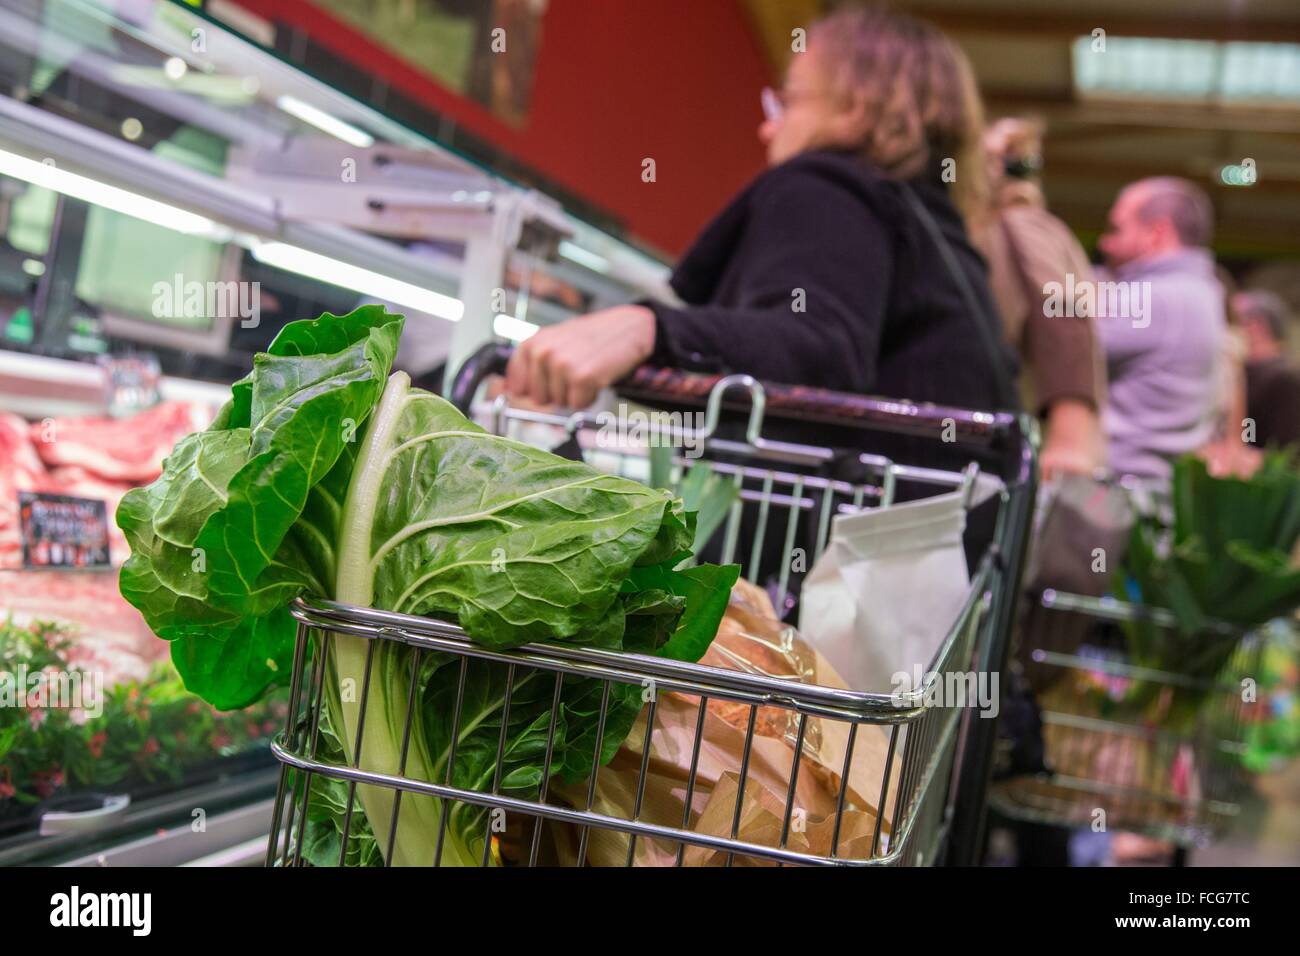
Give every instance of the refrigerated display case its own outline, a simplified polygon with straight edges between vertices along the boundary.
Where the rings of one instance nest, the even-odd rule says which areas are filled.
[[[160,642],[117,592],[116,572],[127,552],[111,516],[124,491],[152,480],[176,438],[209,422],[229,388],[285,322],[376,300],[409,316],[400,366],[435,388],[488,339],[519,339],[541,324],[644,295],[668,296],[664,264],[569,214],[552,199],[500,177],[289,65],[269,50],[185,4],[153,0],[0,0],[0,640],[0,674],[37,673],[85,676],[104,685],[94,714],[42,705],[0,711],[0,862],[250,862],[246,846],[264,847],[274,780],[266,739],[277,713],[220,715],[186,694]]]

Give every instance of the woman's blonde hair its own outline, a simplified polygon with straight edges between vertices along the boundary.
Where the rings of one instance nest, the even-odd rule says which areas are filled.
[[[953,160],[952,196],[960,211],[971,220],[987,207],[988,177],[980,145],[983,122],[983,110],[973,72],[963,51],[937,28],[912,18],[873,7],[847,6],[814,23],[809,32],[809,46],[816,48],[819,61],[827,70],[831,87],[861,103],[867,126],[863,157],[889,175],[903,180],[922,174],[942,160]]]

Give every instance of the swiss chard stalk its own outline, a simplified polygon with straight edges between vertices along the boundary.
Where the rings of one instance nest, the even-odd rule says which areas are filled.
[[[244,706],[287,680],[295,627],[284,606],[298,594],[459,621],[473,640],[501,649],[534,641],[558,641],[697,660],[712,640],[738,572],[734,566],[675,569],[689,554],[695,521],[672,496],[481,430],[438,396],[411,387],[405,373],[389,374],[402,320],[369,306],[352,314],[286,326],[209,430],[182,440],[156,483],[127,495],[117,516],[134,549],[122,575],[122,589],[160,636],[172,641],[173,658],[190,688],[223,709]],[[330,639],[327,718],[345,758],[366,770],[522,797],[537,797],[548,771],[575,782],[612,757],[640,711],[640,688],[517,668],[412,649],[396,642],[337,636]],[[476,865],[487,858],[487,809],[406,792],[397,814],[392,863],[430,864],[438,845],[444,865]],[[357,790],[374,847],[386,847],[394,812],[394,791],[362,784]],[[416,704],[403,766],[401,759],[413,679]],[[597,725],[606,692],[608,708],[600,752],[596,752]],[[360,753],[353,753],[363,698],[367,707]],[[313,822],[337,820],[337,814],[317,813]],[[329,845],[317,832],[311,849]],[[461,716],[452,739],[457,697]]]

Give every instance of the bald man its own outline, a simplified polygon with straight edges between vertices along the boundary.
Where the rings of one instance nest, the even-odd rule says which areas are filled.
[[[1097,330],[1106,358],[1110,387],[1103,423],[1108,438],[1110,466],[1118,473],[1153,479],[1168,479],[1173,459],[1197,449],[1213,438],[1220,395],[1217,385],[1227,331],[1224,292],[1216,276],[1213,257],[1208,248],[1213,228],[1213,211],[1206,193],[1190,182],[1169,176],[1138,181],[1123,190],[1109,213],[1107,228],[1098,243],[1108,268],[1097,291]]]

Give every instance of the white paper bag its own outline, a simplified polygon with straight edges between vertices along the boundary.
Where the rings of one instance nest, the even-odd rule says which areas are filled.
[[[969,575],[962,541],[966,512],[963,490],[834,517],[829,544],[806,578],[802,589],[800,629],[806,641],[822,653],[853,690],[888,694],[900,689],[895,675],[904,671],[913,682],[918,667],[922,677],[955,621],[969,591]],[[982,475],[975,485],[973,505],[996,491],[997,481]]]

